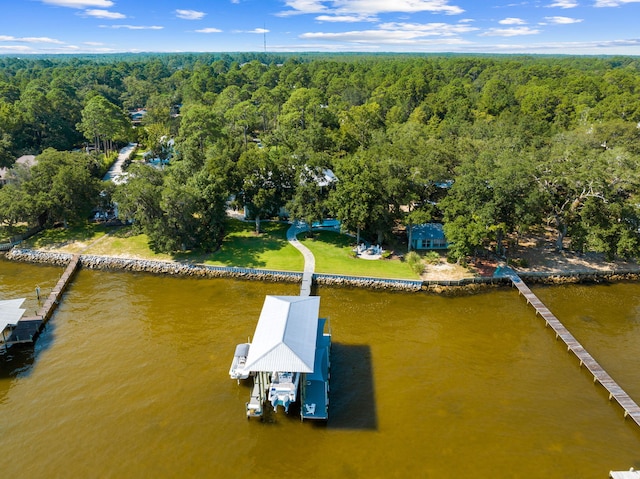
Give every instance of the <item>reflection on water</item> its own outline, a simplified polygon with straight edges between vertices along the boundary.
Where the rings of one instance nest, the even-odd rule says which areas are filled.
[[[514,290],[506,289],[462,298],[321,288],[321,316],[330,318],[333,333],[330,418],[326,426],[277,413],[264,422],[244,419],[250,388],[227,377],[235,345],[252,335],[266,294],[297,295],[298,285],[176,278],[80,270],[34,352],[7,360],[0,368],[0,446],[7,455],[30,460],[5,460],[2,467],[3,477],[313,477],[564,477],[603,478],[612,469],[640,467],[640,428],[622,418],[622,412],[585,373]],[[535,291],[637,401],[640,397],[638,351],[640,284],[539,289]],[[55,284],[61,270],[0,262],[0,297],[29,296],[37,282]]]

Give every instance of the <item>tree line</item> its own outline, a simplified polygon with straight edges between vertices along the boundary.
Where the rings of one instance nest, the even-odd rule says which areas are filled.
[[[573,250],[604,252],[609,258],[639,255],[638,164],[640,149],[640,62],[634,57],[464,56],[452,55],[188,55],[0,59],[0,164],[9,166],[19,153],[41,153],[62,169],[74,166],[97,176],[96,161],[78,160],[81,155],[63,152],[92,144],[96,157],[131,139],[156,152],[167,137],[175,138],[175,153],[170,166],[160,171],[136,164],[129,171],[129,181],[113,190],[93,185],[75,200],[93,206],[113,194],[121,213],[147,234],[156,250],[216,249],[224,236],[226,205],[230,198],[259,222],[286,209],[292,218],[313,222],[332,215],[357,235],[379,243],[388,240],[395,230],[430,221],[442,221],[456,260],[490,245],[503,254],[505,240],[543,226],[555,229],[559,250],[568,242]],[[49,182],[39,179],[40,162],[20,183],[0,189],[0,220],[7,224],[44,217],[48,221],[82,217],[80,213],[36,201],[37,190],[53,192]],[[123,112],[142,107],[147,111],[141,126],[132,130]]]

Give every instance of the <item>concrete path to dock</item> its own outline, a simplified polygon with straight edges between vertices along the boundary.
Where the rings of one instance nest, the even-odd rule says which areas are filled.
[[[298,222],[294,222],[288,230],[287,233],[287,240],[297,249],[301,252],[304,258],[304,268],[300,296],[310,296],[311,292],[312,280],[315,269],[315,258],[312,252],[297,240],[297,235],[302,232],[308,231],[309,228],[306,224]]]

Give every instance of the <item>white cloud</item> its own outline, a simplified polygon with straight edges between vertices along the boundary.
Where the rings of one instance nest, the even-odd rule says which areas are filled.
[[[111,12],[107,10],[101,9],[89,9],[84,11],[84,15],[90,16],[98,18],[113,19],[122,19],[126,18],[126,15],[119,13],[115,12]]]
[[[440,13],[450,15],[460,14],[465,11],[461,7],[450,4],[450,0],[325,0],[285,0],[285,4],[291,9],[279,13],[278,16],[285,16],[301,14],[328,14],[336,16],[355,15],[373,17],[382,13],[416,13],[423,12]]]
[[[22,45],[0,45],[0,51],[12,52],[17,53],[28,53],[32,52],[32,51],[31,47]]]
[[[193,10],[185,10],[179,9],[175,11],[176,16],[179,18],[187,20],[199,20],[203,18],[206,14],[207,13]]]
[[[362,44],[395,45],[456,44],[464,44],[469,43],[460,37],[460,34],[477,30],[477,28],[464,24],[454,24],[438,23],[418,24],[390,22],[379,25],[379,29],[362,30],[343,32],[308,32],[299,36],[304,39],[325,40]],[[439,37],[434,39],[428,37]]]
[[[615,7],[623,5],[629,3],[640,3],[640,0],[596,0],[594,7]]]
[[[46,37],[17,37],[4,35],[0,35],[0,42],[7,42],[12,41],[10,42],[31,43],[40,43],[61,44],[65,43],[59,40]]]
[[[506,18],[504,19],[499,21],[500,24],[507,25],[525,25],[527,22],[519,18]]]
[[[631,51],[630,48],[636,48],[640,47],[640,39],[629,39],[625,40],[599,41],[571,42],[566,42],[515,44],[516,43],[502,44],[495,44],[488,47],[485,45],[477,45],[477,50],[485,52],[489,51],[498,52],[516,52],[529,53],[533,52],[540,53],[560,52],[564,53],[571,52],[577,54],[588,54],[592,55],[596,53],[611,54],[615,52],[623,53]]]
[[[195,30],[195,32],[200,33],[220,33],[224,30],[221,30],[217,28],[211,27],[207,27],[209,28],[198,29],[200,30]]]
[[[102,46],[105,44],[101,42],[97,42],[87,41],[82,43],[89,46]]]
[[[463,24],[432,23],[422,24],[401,23],[393,22],[385,23],[379,25],[380,29],[385,30],[396,30],[401,31],[405,30],[411,32],[418,32],[429,35],[438,35],[447,36],[460,34],[478,30],[478,28]]]
[[[374,22],[378,20],[377,17],[362,16],[356,15],[319,15],[314,19],[320,22],[343,22],[347,23],[366,22]]]
[[[286,0],[285,4],[292,9],[291,10],[285,11],[277,15],[284,16],[299,14],[310,14],[327,12],[329,10],[323,4],[323,0]]]
[[[262,28],[255,28],[257,29],[245,31],[247,30],[234,30],[233,33],[240,33],[257,34],[261,34],[268,33],[271,31],[270,30]]]
[[[580,23],[584,20],[583,19],[579,19],[567,17],[559,16],[555,16],[551,17],[545,17],[545,19],[548,23],[553,24],[562,25],[569,24]]]
[[[528,27],[515,27],[511,28],[491,28],[487,31],[479,35],[481,36],[500,36],[507,37],[540,34],[541,30]]]
[[[112,26],[104,25],[100,25],[101,28],[125,29],[136,30],[160,30],[164,28],[163,26],[141,26],[121,24],[119,25],[110,25]]]
[[[554,8],[554,7],[566,9],[570,8],[574,8],[578,6],[579,6],[578,2],[574,0],[557,0],[552,3],[548,5],[547,6],[547,7]]]
[[[19,41],[27,43],[45,43],[60,44],[65,43],[59,40],[46,37],[24,37],[22,38],[16,40]]]
[[[98,7],[107,8],[113,6],[114,2],[110,0],[41,0],[43,3],[58,6],[74,8],[82,9],[92,7]]]

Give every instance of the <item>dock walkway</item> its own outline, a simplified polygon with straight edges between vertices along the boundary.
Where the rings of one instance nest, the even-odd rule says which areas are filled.
[[[594,382],[598,382],[606,389],[609,394],[609,400],[615,399],[618,404],[624,409],[624,418],[631,417],[636,424],[640,426],[640,408],[616,382],[585,349],[577,340],[517,275],[514,273],[510,275],[513,284],[524,297],[526,300],[545,321],[547,327],[551,327],[554,331],[556,335],[556,339],[561,338],[566,345],[568,350],[575,354],[579,361],[582,368],[583,364],[593,376]]]
[[[79,266],[80,262],[80,255],[76,254],[72,258],[61,277],[38,311],[36,316],[28,317],[24,317],[19,320],[8,338],[5,342],[5,346],[16,344],[33,344],[53,314],[57,306],[62,295],[68,286]]]
[[[304,260],[304,268],[300,296],[310,296],[314,272],[315,270],[315,257],[311,251],[297,240],[297,234],[308,230],[308,226],[302,223],[294,222],[288,230],[287,233],[287,240],[297,249],[303,254]]]

